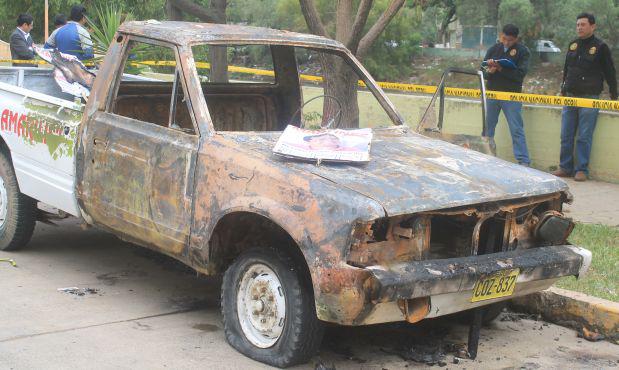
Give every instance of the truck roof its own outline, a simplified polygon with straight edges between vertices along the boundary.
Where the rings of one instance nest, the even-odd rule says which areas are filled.
[[[268,28],[236,25],[187,22],[146,20],[148,21],[132,21],[123,23],[119,28],[119,32],[173,43],[179,45],[187,45],[199,43],[225,44],[236,43],[261,43],[290,45],[336,49],[346,49],[340,42],[320,36],[273,29]]]

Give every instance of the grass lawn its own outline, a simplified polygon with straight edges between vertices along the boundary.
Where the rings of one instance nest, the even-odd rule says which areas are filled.
[[[579,281],[575,277],[563,278],[556,285],[557,287],[576,291],[617,302],[619,302],[619,228],[603,225],[581,224],[577,224],[569,240],[572,244],[581,246],[590,250],[593,255],[592,264],[586,277]]]

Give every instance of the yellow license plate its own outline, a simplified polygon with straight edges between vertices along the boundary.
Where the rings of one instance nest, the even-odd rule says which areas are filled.
[[[512,269],[508,270],[503,270],[486,276],[482,276],[476,283],[474,287],[471,302],[475,302],[502,297],[509,296],[513,294],[516,283],[519,273],[519,269]]]

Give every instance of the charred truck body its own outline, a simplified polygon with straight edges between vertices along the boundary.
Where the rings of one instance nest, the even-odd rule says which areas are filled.
[[[146,21],[123,24],[99,69],[86,106],[78,105],[53,89],[49,69],[7,68],[0,70],[2,156],[0,162],[2,217],[0,249],[16,249],[28,242],[34,226],[38,200],[130,241],[167,254],[205,274],[223,274],[222,305],[226,336],[233,347],[253,358],[279,367],[306,361],[319,348],[323,322],[358,325],[398,321],[414,322],[494,303],[547,288],[562,276],[583,275],[592,257],[588,251],[565,242],[574,224],[562,216],[562,204],[571,200],[566,183],[555,177],[412,132],[369,74],[341,43],[320,37],[259,28],[188,23]],[[319,86],[302,87],[299,68],[300,56],[308,60],[313,52],[322,61],[331,58],[365,83],[358,98],[376,105],[388,126],[374,124],[370,163],[359,165],[340,163],[305,163],[275,156],[271,150],[286,124],[299,124],[308,96],[322,94]],[[220,81],[197,67],[211,51],[232,46],[263,47],[273,62],[264,80],[240,83],[237,75]],[[174,61],[165,74],[136,62],[141,46],[164,49],[160,55]],[[324,70],[325,87],[334,71]]]

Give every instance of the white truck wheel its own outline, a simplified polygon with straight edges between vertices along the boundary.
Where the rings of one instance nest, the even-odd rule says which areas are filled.
[[[221,303],[226,339],[236,349],[243,354],[258,361],[277,367],[285,367],[308,361],[319,349],[323,333],[323,324],[317,319],[311,289],[303,282],[304,278],[292,259],[279,252],[265,248],[255,248],[242,253],[225,272],[222,287],[222,298]]]

